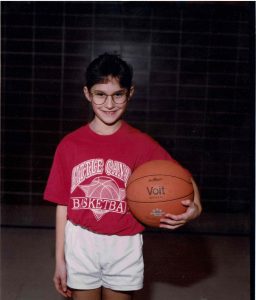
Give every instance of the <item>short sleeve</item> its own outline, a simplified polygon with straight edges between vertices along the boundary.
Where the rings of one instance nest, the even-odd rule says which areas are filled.
[[[56,203],[62,205],[68,205],[70,190],[70,181],[68,176],[68,172],[65,151],[63,146],[59,145],[56,150],[47,183],[44,193],[44,199],[48,201]]]
[[[180,164],[180,163],[173,158],[160,144],[149,136],[144,140],[144,149],[143,156],[140,156],[140,160],[136,163],[138,163],[136,167],[148,161],[155,160],[169,160],[175,163]],[[188,170],[184,168],[190,176],[191,176],[191,174]]]
[[[174,160],[170,154],[156,141],[152,138],[146,134],[141,135],[142,139],[138,140],[138,142],[136,146],[138,148],[138,152],[140,153],[138,156],[137,165],[136,167],[148,161],[155,160],[170,160],[174,161]]]

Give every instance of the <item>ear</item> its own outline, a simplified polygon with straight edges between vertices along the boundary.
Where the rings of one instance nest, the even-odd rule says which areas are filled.
[[[83,90],[85,98],[90,102],[91,102],[90,92],[89,91],[87,87],[85,85],[83,89]]]
[[[134,86],[131,86],[128,97],[128,100],[130,100],[130,99],[133,95],[135,90]]]

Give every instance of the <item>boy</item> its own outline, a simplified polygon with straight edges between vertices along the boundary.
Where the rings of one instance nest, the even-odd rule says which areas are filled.
[[[125,199],[125,189],[129,176],[135,168],[147,161],[155,159],[165,159],[172,160],[171,156],[157,143],[147,135],[132,127],[121,119],[134,92],[134,88],[132,84],[132,68],[117,55],[103,54],[94,60],[88,67],[86,73],[86,85],[84,89],[85,96],[92,106],[95,115],[91,122],[66,136],[58,146],[44,196],[46,200],[57,203],[56,216],[56,265],[54,279],[55,286],[58,292],[67,298],[72,296],[74,300],[132,300],[132,292],[142,288],[143,282],[142,232],[144,228],[130,213]],[[183,204],[188,208],[184,214],[176,216],[169,214],[162,219],[160,227],[174,229],[197,217],[201,212],[200,198],[196,184],[192,179],[195,192],[194,201],[186,200]]]

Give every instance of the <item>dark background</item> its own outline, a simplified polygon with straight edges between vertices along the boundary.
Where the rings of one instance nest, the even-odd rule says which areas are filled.
[[[2,225],[54,227],[54,206],[41,200],[57,143],[64,135],[86,123],[91,113],[82,93],[84,71],[91,60],[105,51],[117,52],[134,67],[136,92],[125,117],[128,122],[150,134],[179,161],[192,172],[200,188],[204,212],[201,218],[186,229],[198,232],[237,233],[248,233],[250,213],[254,206],[253,153],[254,102],[252,90],[253,85],[254,49],[253,40],[254,20],[254,2],[96,2],[2,2],[2,165],[1,188]]]

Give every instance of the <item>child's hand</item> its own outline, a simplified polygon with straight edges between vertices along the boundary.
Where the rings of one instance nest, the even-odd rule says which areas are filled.
[[[65,262],[61,262],[63,263],[57,265],[55,271],[54,277],[53,279],[56,290],[63,296],[67,298],[70,297],[71,297],[71,289],[70,291],[67,287],[66,281],[67,275]]]
[[[202,209],[200,201],[200,197],[198,189],[196,184],[194,180],[192,178],[192,182],[194,190],[194,199],[193,201],[189,200],[184,200],[183,199],[182,204],[187,207],[187,209],[185,213],[179,215],[167,214],[166,213],[165,217],[160,219],[160,223],[159,227],[163,228],[172,229],[172,230],[182,226],[187,223],[187,222],[196,218],[200,215]]]

